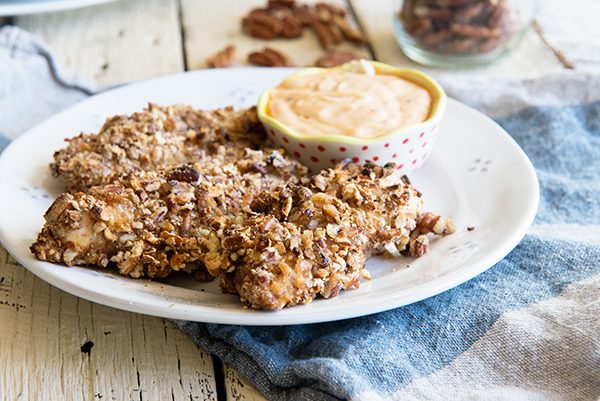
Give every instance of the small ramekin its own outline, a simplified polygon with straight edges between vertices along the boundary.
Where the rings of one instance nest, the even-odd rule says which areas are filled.
[[[428,75],[413,69],[402,69],[378,62],[368,61],[377,74],[395,75],[415,83],[428,90],[432,98],[432,105],[429,117],[423,122],[408,126],[400,127],[378,137],[365,139],[341,135],[307,136],[290,129],[270,115],[268,111],[271,89],[261,95],[258,105],[258,115],[272,141],[309,168],[314,172],[331,167],[341,160],[349,158],[352,162],[362,164],[368,160],[382,165],[394,161],[397,170],[403,174],[411,171],[421,166],[431,153],[446,106],[447,97],[440,85]],[[331,68],[307,68],[299,70],[286,79],[291,79],[295,76],[309,74],[324,74],[334,71],[356,69],[356,64],[349,64]]]

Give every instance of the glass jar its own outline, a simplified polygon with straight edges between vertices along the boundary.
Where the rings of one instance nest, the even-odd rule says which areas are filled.
[[[436,66],[467,66],[488,63],[505,53],[515,45],[529,26],[536,9],[537,0],[397,0],[394,16],[394,26],[396,38],[404,53],[413,60],[422,64]]]

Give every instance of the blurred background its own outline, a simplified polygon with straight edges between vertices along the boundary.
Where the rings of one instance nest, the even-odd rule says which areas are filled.
[[[103,84],[144,79],[160,75],[207,67],[207,58],[233,44],[235,50],[228,65],[237,66],[248,65],[248,55],[267,46],[284,54],[295,66],[311,65],[330,51],[349,51],[358,56],[372,58],[396,65],[417,66],[404,53],[427,64],[442,65],[432,73],[462,73],[467,65],[488,63],[469,70],[468,74],[519,75],[534,75],[566,69],[591,70],[597,68],[600,55],[600,44],[594,38],[600,37],[600,25],[596,22],[600,11],[600,2],[591,0],[546,0],[470,1],[452,0],[432,1],[362,0],[333,0],[328,3],[347,9],[346,21],[364,34],[364,40],[342,40],[326,47],[311,25],[302,29],[299,35],[287,33],[289,37],[256,33],[256,19],[244,27],[242,20],[249,17],[251,10],[265,9],[268,2],[261,0],[123,0],[117,1],[95,0],[14,0],[0,2],[0,24],[18,26],[42,38],[56,54],[65,68]],[[493,56],[476,59],[482,51],[469,48],[475,38],[452,33],[443,41],[444,28],[452,24],[473,25],[480,31],[488,28],[492,22],[489,16],[494,7],[511,9],[513,14],[499,13],[512,24],[502,32],[499,43],[487,43]],[[274,13],[285,29],[291,26],[285,14]],[[464,10],[469,3],[478,7],[465,17]],[[296,6],[315,5],[315,1],[296,2]],[[449,50],[450,46],[463,46],[462,50]],[[433,39],[441,43],[426,46]],[[511,56],[498,58],[509,50]],[[332,26],[326,19],[321,25]],[[460,56],[447,61],[447,56]],[[442,55],[441,60],[431,56]],[[398,43],[403,44],[404,54]]]

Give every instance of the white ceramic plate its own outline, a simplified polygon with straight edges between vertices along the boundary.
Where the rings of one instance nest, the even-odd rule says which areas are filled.
[[[59,265],[36,260],[28,251],[43,223],[43,214],[63,187],[51,176],[48,166],[54,151],[64,146],[63,140],[79,133],[97,131],[106,117],[141,110],[149,101],[161,104],[185,103],[200,108],[211,108],[228,105],[247,106],[255,103],[261,91],[274,85],[290,73],[291,69],[255,69],[249,68],[199,71],[156,79],[116,89],[88,99],[58,114],[26,133],[8,147],[0,157],[0,239],[5,247],[20,263],[42,279],[66,291],[86,299],[125,310],[171,318],[220,323],[256,325],[278,325],[321,322],[354,317],[395,308],[430,297],[467,281],[495,264],[517,245],[532,222],[537,208],[539,191],[536,174],[526,155],[504,130],[484,115],[456,101],[450,100],[434,151],[425,165],[410,176],[413,182],[423,193],[429,210],[453,218],[457,226],[456,234],[433,241],[430,252],[422,258],[371,259],[367,265],[374,279],[362,283],[360,289],[344,292],[330,300],[317,300],[310,304],[274,312],[254,311],[243,308],[236,296],[221,294],[216,283],[199,283],[184,275],[172,278],[166,283],[129,279],[107,271]]]
[[[0,16],[11,16],[61,11],[79,8],[110,2],[116,0],[0,0]]]

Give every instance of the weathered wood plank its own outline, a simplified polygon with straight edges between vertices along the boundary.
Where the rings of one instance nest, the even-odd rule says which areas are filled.
[[[0,326],[0,386],[5,399],[90,400],[106,399],[111,400],[217,400],[212,358],[169,322],[162,319],[120,311],[79,299],[46,284],[8,258],[4,250],[0,248],[0,322],[11,322]],[[14,18],[14,23],[42,37],[52,48],[67,69],[107,85],[130,80],[138,80],[184,70],[177,0],[130,0],[70,12]]]
[[[394,0],[378,0],[376,6],[372,0],[350,0],[360,22],[371,42],[375,55],[378,60],[398,66],[418,68],[435,76],[459,74],[465,74],[465,69],[446,69],[425,67],[413,62],[404,55],[395,40],[392,26],[395,13]],[[563,66],[557,59],[552,52],[543,42],[534,30],[530,29],[525,35],[521,43],[509,55],[489,65],[476,68],[469,68],[468,73],[472,75],[501,76],[522,76],[541,75],[562,70]]]
[[[234,369],[226,365],[224,368],[225,388],[227,396],[227,401],[265,401],[267,400],[248,380],[243,377]]]
[[[241,21],[250,9],[264,6],[267,0],[247,0],[242,3],[234,0],[181,0],[184,41],[189,69],[206,68],[206,58],[228,45],[233,44],[237,47],[234,59],[234,65],[240,66],[247,65],[246,58],[251,51],[259,50],[267,46],[272,47],[285,53],[299,66],[310,66],[326,52],[320,48],[316,37],[313,33],[306,30],[301,38],[289,40],[283,39],[266,41],[253,38],[246,35],[241,31]],[[369,52],[365,46],[358,47],[345,43],[339,49],[348,49],[369,58]],[[345,5],[344,0],[332,0],[329,2]],[[302,3],[318,2],[316,0],[302,1]]]
[[[191,398],[200,400],[216,400],[212,360],[205,352],[197,348],[186,335],[165,320],[117,310],[89,302],[68,294],[45,283],[20,266],[0,247],[0,321],[10,323],[0,325],[0,381],[4,399],[89,400],[105,399],[124,400],[136,399],[187,400]]]
[[[545,0],[540,6],[536,22],[536,29],[549,48],[554,52],[557,57],[566,68],[573,68],[580,71],[600,72],[600,43],[597,39],[600,35],[600,24],[598,24],[598,15],[600,15],[600,2],[592,0],[575,0],[568,2],[557,0]]]
[[[66,69],[94,79],[101,84],[105,84],[150,78],[159,75],[177,72],[183,70],[183,61],[177,2],[173,0],[128,0],[62,13],[56,13],[19,17],[14,19],[15,24],[43,38],[51,47]]]

